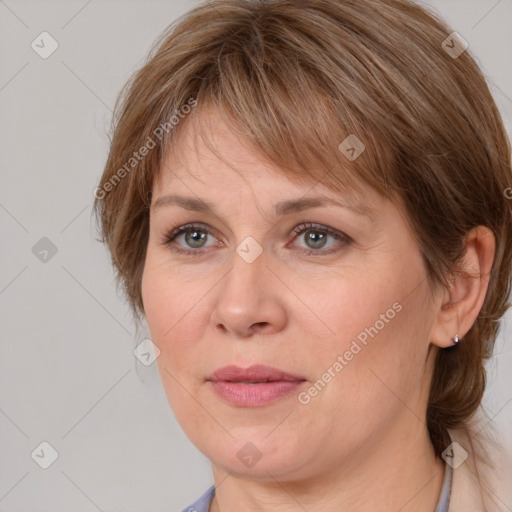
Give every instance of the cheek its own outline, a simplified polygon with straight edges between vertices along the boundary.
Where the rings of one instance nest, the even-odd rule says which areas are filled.
[[[166,312],[174,310],[173,304],[168,302],[172,297],[167,290],[165,285],[162,285],[162,279],[159,279],[157,273],[150,271],[146,268],[144,272],[141,287],[141,292],[143,301],[146,320],[153,340],[161,339],[165,331],[165,326]]]
[[[306,303],[311,304],[311,308],[302,317],[303,326],[311,335],[315,334],[319,339],[325,341],[321,348],[329,348],[343,351],[349,349],[352,340],[358,340],[362,346],[375,337],[383,338],[382,333],[389,331],[389,327],[400,321],[400,304],[396,304],[401,294],[380,277],[380,281],[371,275],[357,275],[354,271],[351,276],[326,281],[323,286],[309,287],[309,294],[305,295],[305,291],[299,290],[297,295],[308,297]]]
[[[197,327],[198,314],[202,314],[199,307],[192,307],[198,301],[184,295],[181,287],[176,285],[175,279],[171,281],[163,272],[154,268],[145,270],[142,282],[142,294],[144,303],[146,320],[150,333],[151,340],[158,346],[160,353],[156,363],[164,391],[172,411],[179,423],[186,427],[187,432],[194,431],[196,423],[200,425],[201,411],[192,407],[189,393],[196,394],[196,387],[199,381],[191,377],[191,369],[198,367],[197,353],[194,359],[194,333],[191,329]]]
[[[156,361],[164,387],[169,399],[173,394],[174,382],[171,376],[176,374],[175,365],[176,360],[181,360],[183,351],[177,334],[180,329],[179,317],[183,316],[182,306],[177,298],[179,294],[167,283],[167,278],[153,267],[146,267],[143,277],[141,289],[143,300],[146,320],[152,341],[160,349],[160,354]]]
[[[389,268],[379,276],[375,272],[362,274],[355,272],[345,279],[327,283],[323,294],[317,293],[309,297],[317,315],[309,314],[302,328],[311,335],[316,331],[314,344],[315,374],[322,382],[329,382],[326,386],[349,402],[355,397],[374,403],[373,397],[379,396],[385,385],[380,379],[391,386],[402,387],[415,381],[421,373],[421,358],[425,344],[418,332],[425,332],[424,326],[428,313],[425,309],[424,297],[425,289],[421,285],[413,293],[409,293],[419,281],[418,272],[397,267],[394,271]]]
[[[198,361],[198,354],[194,349],[201,338],[200,333],[204,331],[207,314],[203,287],[197,283],[193,285],[167,276],[166,271],[154,266],[145,270],[142,281],[142,294],[144,303],[146,319],[152,341],[158,346],[160,353],[158,360],[159,367],[165,368],[176,377],[182,373],[187,377],[187,368],[197,367]]]
[[[318,395],[325,408],[332,404],[332,421],[343,425],[343,435],[356,443],[358,436],[350,429],[358,429],[369,432],[374,428],[368,421],[380,423],[382,427],[407,410],[415,410],[422,399],[421,393],[424,388],[424,370],[425,351],[428,344],[425,339],[426,330],[423,326],[429,313],[425,308],[423,289],[419,289],[417,295],[412,294],[405,298],[406,292],[401,295],[403,301],[393,300],[400,296],[399,289],[381,295],[369,294],[365,307],[361,304],[357,307],[345,302],[336,324],[337,341],[329,344],[329,350],[322,350],[322,371],[319,375],[321,387],[325,381],[329,381]],[[311,403],[319,399],[312,398]]]
[[[141,285],[141,290],[147,322],[152,335],[156,338],[164,341],[172,331],[186,312],[186,303],[184,303],[184,285],[180,285],[176,278],[171,276],[169,269],[159,262],[157,257],[149,249],[147,257]]]

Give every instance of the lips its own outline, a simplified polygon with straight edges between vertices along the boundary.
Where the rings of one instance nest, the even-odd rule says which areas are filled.
[[[269,405],[294,393],[304,386],[305,381],[303,377],[291,374],[282,370],[263,365],[254,365],[244,369],[233,364],[216,370],[207,380],[213,391],[224,401],[235,407],[257,407]]]
[[[247,368],[243,368],[233,365],[229,365],[216,370],[207,380],[214,382],[224,381],[225,382],[233,382],[251,384],[273,382],[298,382],[306,380],[303,377],[291,374],[282,370],[268,366],[256,364]]]

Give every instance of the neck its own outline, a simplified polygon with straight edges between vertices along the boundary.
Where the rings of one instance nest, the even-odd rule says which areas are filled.
[[[249,512],[276,511],[341,512],[345,511],[358,512],[377,510],[384,512],[433,512],[439,499],[444,475],[444,462],[436,457],[426,427],[415,422],[416,429],[410,429],[410,425],[393,434],[368,442],[365,446],[364,453],[359,452],[333,465],[325,465],[326,471],[312,478],[281,481],[271,477],[271,471],[265,473],[269,479],[249,480],[244,475],[240,477],[217,466],[213,466],[216,493],[209,512],[232,512],[242,510]]]

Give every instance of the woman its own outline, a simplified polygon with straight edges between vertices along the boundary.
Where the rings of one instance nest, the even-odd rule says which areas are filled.
[[[512,244],[511,203],[504,192],[512,182],[509,146],[501,119],[484,79],[462,39],[433,14],[408,1],[348,0],[214,0],[199,6],[161,35],[144,66],[131,78],[117,104],[111,149],[94,203],[115,269],[137,320],[145,319],[158,355],[157,363],[169,404],[188,437],[212,462],[215,485],[185,511],[282,510],[442,512],[500,510],[499,492],[486,464],[496,466],[495,454],[490,461],[476,417],[485,387],[484,362],[492,353],[500,319],[509,306]]]

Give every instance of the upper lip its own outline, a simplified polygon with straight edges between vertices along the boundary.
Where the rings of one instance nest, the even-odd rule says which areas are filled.
[[[306,380],[302,377],[291,374],[279,369],[264,365],[257,364],[246,368],[239,367],[234,365],[229,365],[218,369],[210,376],[208,380],[213,381],[226,381],[239,382],[243,381],[252,382],[281,381],[301,381]]]

